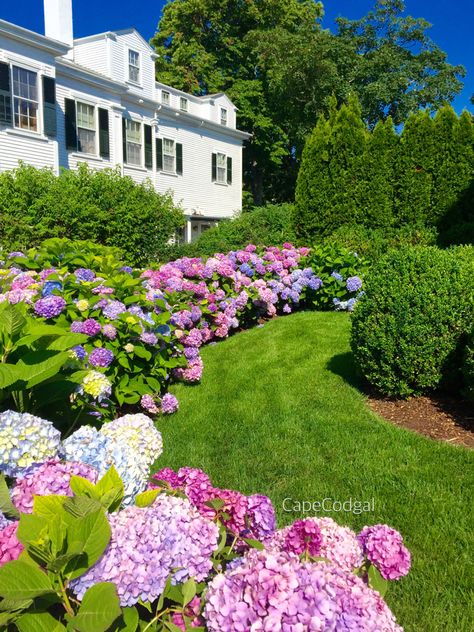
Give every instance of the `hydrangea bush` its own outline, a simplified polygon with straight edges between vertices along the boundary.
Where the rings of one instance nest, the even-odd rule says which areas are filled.
[[[234,332],[270,318],[305,308],[352,310],[361,292],[365,262],[349,250],[297,248],[287,242],[282,247],[258,248],[250,244],[245,249],[202,259],[183,258],[154,268],[139,270],[124,266],[108,251],[102,258],[93,247],[79,251],[72,241],[51,240],[41,249],[23,253],[11,253],[0,269],[0,303],[22,304],[39,323],[47,323],[84,337],[84,342],[71,350],[68,361],[62,369],[76,385],[72,403],[82,423],[87,422],[87,414],[106,420],[139,407],[149,414],[171,414],[178,409],[178,402],[167,390],[173,381],[199,382],[204,371],[199,349],[207,343],[224,339]]]
[[[101,479],[98,469],[79,460],[91,453],[90,446],[103,431],[86,435],[83,428],[61,448],[66,457],[73,446],[73,461],[56,459],[34,465],[11,482],[12,507],[21,510],[10,520],[1,515],[0,532],[0,598],[8,598],[1,620],[22,629],[41,624],[53,629],[66,622],[88,632],[125,629],[182,630],[197,628],[210,632],[242,632],[248,630],[285,630],[303,632],[311,630],[357,630],[402,632],[382,596],[389,580],[397,580],[409,573],[410,556],[399,533],[386,525],[366,526],[359,534],[328,519],[307,518],[277,531],[273,506],[268,497],[215,488],[207,474],[195,468],[163,469],[155,475],[147,490],[134,495],[127,506],[124,484],[112,466]],[[143,433],[133,422],[141,420],[124,418],[112,427],[111,437],[130,438],[130,449],[139,461],[143,444],[153,440],[145,423]],[[52,591],[58,594],[51,604],[41,600]],[[26,589],[34,598],[19,601]]]

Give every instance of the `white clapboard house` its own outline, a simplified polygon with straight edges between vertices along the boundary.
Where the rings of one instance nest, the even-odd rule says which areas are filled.
[[[198,97],[157,82],[155,75],[156,53],[134,28],[73,39],[72,0],[44,0],[45,20],[45,36],[0,19],[0,171],[13,169],[22,161],[37,167],[52,167],[56,173],[62,168],[75,168],[84,161],[94,168],[119,167],[124,174],[139,182],[150,179],[158,192],[172,192],[175,200],[185,211],[187,222],[185,238],[190,242],[221,219],[231,217],[241,209],[242,189],[242,147],[249,135],[236,129],[236,108],[224,93]]]

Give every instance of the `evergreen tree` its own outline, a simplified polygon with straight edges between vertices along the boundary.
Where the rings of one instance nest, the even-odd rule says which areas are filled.
[[[370,228],[388,227],[395,223],[395,183],[397,175],[396,165],[398,161],[398,156],[400,140],[396,132],[391,117],[384,121],[380,121],[375,127],[368,140],[363,158],[363,175],[359,189],[359,195],[357,201],[360,211],[362,224]]]
[[[435,160],[434,123],[428,111],[421,110],[409,116],[402,133],[400,143],[400,156],[397,167],[398,175],[396,179],[396,209],[397,221],[401,224],[409,224],[413,225],[429,223],[433,185],[433,172]]]

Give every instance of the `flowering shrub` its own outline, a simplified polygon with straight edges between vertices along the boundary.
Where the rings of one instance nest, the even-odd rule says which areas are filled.
[[[308,518],[276,532],[275,513],[269,498],[258,495],[247,497],[237,491],[216,489],[207,475],[200,470],[185,467],[176,472],[167,468],[156,474],[148,490],[133,497],[134,505],[124,507],[124,485],[112,466],[99,481],[99,472],[89,464],[55,460],[33,466],[12,483],[11,499],[23,513],[0,524],[0,598],[5,599],[1,621],[26,630],[40,624],[50,630],[67,623],[86,632],[126,629],[183,630],[197,628],[211,632],[240,632],[252,629],[402,631],[383,599],[388,579],[399,579],[409,571],[410,558],[399,533],[385,525],[364,528],[359,535],[329,519]],[[138,460],[148,432],[141,433],[127,417],[117,423],[111,435],[127,434],[132,440],[130,448]],[[80,454],[79,433],[75,458]],[[54,592],[55,600],[43,599]],[[28,592],[29,601],[20,597]]]
[[[279,314],[288,314],[301,308],[352,309],[361,291],[365,262],[348,250],[296,248],[287,243],[279,247],[260,248],[250,245],[244,249],[203,259],[185,258],[165,264],[156,269],[136,270],[122,265],[113,252],[106,252],[102,258],[93,246],[80,245],[82,250],[72,242],[51,240],[41,249],[23,253],[11,253],[0,272],[0,303],[22,303],[31,317],[81,336],[81,342],[75,345],[62,372],[75,387],[72,404],[81,422],[88,421],[87,413],[106,420],[138,406],[150,414],[171,414],[178,409],[178,401],[166,391],[174,379],[198,383],[204,370],[199,348],[210,342],[224,339],[233,332]]]

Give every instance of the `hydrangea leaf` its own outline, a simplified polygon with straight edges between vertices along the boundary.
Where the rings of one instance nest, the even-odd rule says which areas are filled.
[[[135,500],[135,504],[139,507],[145,508],[153,504],[160,492],[159,488],[152,490],[148,490],[142,493],[137,495]]]
[[[195,579],[191,578],[184,583],[182,587],[183,599],[183,606],[188,605],[196,595],[197,589]]]
[[[66,627],[59,621],[54,618],[51,614],[46,612],[42,613],[26,614],[18,618],[15,624],[18,628],[19,632],[62,632],[66,630]]]
[[[0,510],[6,517],[18,519],[21,515],[11,500],[9,491],[4,476],[0,474]]]
[[[68,563],[65,570],[65,575],[71,580],[80,576],[97,562],[104,552],[110,540],[111,533],[110,526],[104,511],[101,510],[77,519],[73,522],[68,531],[68,537],[73,542],[79,542],[82,547],[81,553],[86,554],[87,564],[84,560],[84,555],[80,555],[76,558]]]
[[[114,584],[109,582],[95,584],[87,591],[84,596],[80,607],[76,616],[70,621],[74,630],[81,632],[106,632],[110,628],[112,624],[122,613],[116,588]]]
[[[370,565],[368,572],[368,583],[371,588],[376,591],[380,594],[383,599],[387,591],[388,587],[388,583],[382,576],[377,568],[373,565]]]
[[[47,575],[38,568],[19,560],[6,563],[0,570],[0,596],[6,599],[18,600],[31,599],[54,592],[53,587]]]

